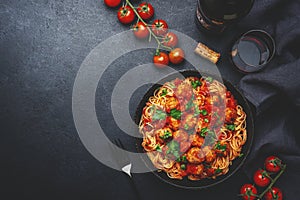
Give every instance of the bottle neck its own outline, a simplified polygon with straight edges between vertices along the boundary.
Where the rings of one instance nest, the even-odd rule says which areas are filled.
[[[203,14],[199,8],[197,8],[196,13],[196,24],[198,28],[204,31],[207,31],[217,33],[221,33],[225,30],[226,26],[223,24],[219,23],[215,23],[209,19],[204,15]],[[215,22],[217,22],[216,20]]]

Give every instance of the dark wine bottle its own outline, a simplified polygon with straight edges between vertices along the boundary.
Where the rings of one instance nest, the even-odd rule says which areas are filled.
[[[225,28],[234,23],[249,13],[253,5],[254,0],[198,0],[196,15],[196,22],[199,28],[218,33],[222,33],[225,29]]]

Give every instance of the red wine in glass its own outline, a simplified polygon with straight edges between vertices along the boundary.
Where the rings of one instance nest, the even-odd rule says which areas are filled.
[[[248,14],[253,6],[254,0],[198,0],[198,3],[196,13],[196,23],[199,28],[202,29],[217,33],[221,33],[229,26]]]
[[[250,30],[242,35],[233,45],[231,51],[231,56],[233,64],[238,68],[241,72],[246,73],[256,72],[263,69],[270,61],[273,57],[275,53],[275,42],[270,34],[262,30]]]

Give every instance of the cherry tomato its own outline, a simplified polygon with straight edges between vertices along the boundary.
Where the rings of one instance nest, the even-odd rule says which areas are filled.
[[[140,39],[143,39],[148,37],[150,32],[149,31],[145,24],[143,22],[139,21],[138,23],[133,26],[133,32],[136,37]]]
[[[245,184],[241,187],[240,191],[240,195],[241,194],[243,199],[246,200],[254,200],[256,199],[257,189],[255,188],[256,187],[250,184]]]
[[[280,159],[278,157],[274,156],[268,156],[270,157],[266,158],[265,163],[265,167],[267,171],[276,173],[280,171],[281,167],[282,164]]]
[[[273,187],[272,188],[272,189],[267,192],[264,196],[265,200],[282,200],[283,198],[282,192],[279,188]]]
[[[153,6],[149,3],[144,3],[146,2],[139,4],[138,8],[137,9],[138,14],[139,14],[142,19],[147,20],[152,18],[154,14],[154,10]]]
[[[270,183],[270,179],[266,176],[268,176],[268,173],[264,170],[260,169],[258,170],[254,173],[254,177],[253,178],[256,185],[261,187],[265,187],[269,185]]]
[[[118,17],[119,21],[123,24],[128,24],[132,22],[133,22],[133,21],[135,17],[135,16],[134,12],[132,8],[128,6],[123,6],[119,9],[118,13]]]
[[[169,54],[169,58],[171,63],[172,62],[174,64],[179,64],[183,61],[185,56],[184,51],[180,48],[177,48],[173,49]]]
[[[166,34],[162,42],[163,45],[174,48],[178,43],[178,38],[176,34],[171,32],[170,32]]]
[[[105,5],[107,5],[109,7],[115,7],[119,5],[120,5],[121,1],[122,0],[104,0]]]
[[[169,58],[167,54],[163,52],[158,52],[154,55],[153,60],[153,62],[156,67],[161,68],[162,68],[168,65],[169,63]]]
[[[168,24],[166,23],[167,22],[161,19],[156,19],[152,24],[152,30],[155,35],[160,36],[165,35],[168,31]]]

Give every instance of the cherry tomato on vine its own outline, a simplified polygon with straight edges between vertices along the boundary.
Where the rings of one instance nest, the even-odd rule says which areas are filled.
[[[240,195],[241,194],[243,199],[246,200],[255,200],[256,198],[257,193],[257,189],[255,188],[256,187],[250,184],[245,184],[241,187],[240,191]]]
[[[134,25],[133,28],[133,32],[136,37],[140,39],[143,39],[148,37],[150,33],[147,27],[143,22],[140,21]]]
[[[272,188],[272,189],[266,192],[266,194],[264,196],[265,200],[282,200],[283,198],[282,192],[279,188],[273,187]]]
[[[265,163],[265,167],[267,171],[276,173],[280,171],[281,169],[282,162],[278,157],[274,156],[270,156],[266,158]]]
[[[154,15],[154,10],[153,6],[149,3],[144,3],[146,2],[139,4],[138,9],[137,7],[137,11],[141,18],[145,20],[151,19]]]
[[[153,58],[153,62],[155,66],[159,68],[163,68],[167,66],[169,63],[169,58],[167,54],[163,52],[158,51],[158,53],[157,51]]]
[[[171,63],[176,64],[181,64],[179,63],[183,62],[185,56],[184,51],[180,48],[176,48],[172,50],[169,54],[169,58]]]
[[[128,6],[123,6],[119,9],[118,13],[118,17],[119,21],[123,24],[128,24],[132,22],[133,22],[133,21],[135,17],[135,16],[134,12],[132,8]]]
[[[176,34],[171,32],[168,32],[165,36],[162,42],[163,45],[174,48],[178,43],[178,38]]]
[[[104,0],[104,3],[109,7],[115,7],[119,5],[120,5],[121,1],[122,0]]]
[[[161,19],[156,19],[152,24],[152,30],[154,34],[158,36],[162,36],[166,34],[168,31],[168,26],[167,22]]]
[[[265,187],[269,185],[270,183],[270,179],[268,177],[268,173],[264,170],[260,169],[258,170],[254,173],[254,177],[253,178],[256,185],[261,187]]]

